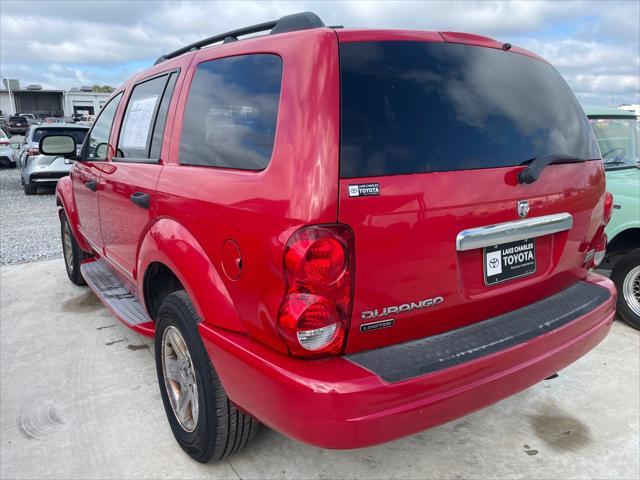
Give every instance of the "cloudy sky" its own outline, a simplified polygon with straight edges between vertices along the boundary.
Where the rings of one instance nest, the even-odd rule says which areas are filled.
[[[430,1],[362,1],[345,2],[323,1],[172,2],[90,1],[0,1],[0,73],[2,77],[19,78],[22,85],[35,83],[47,88],[68,88],[82,85],[105,84],[116,86],[137,71],[151,64],[161,54],[196,40],[228,30],[277,18],[282,15],[307,10],[315,11],[329,25],[364,27],[462,31],[477,33],[522,46],[544,56],[557,67],[584,104],[608,105],[626,103],[640,103],[640,4],[637,0],[617,1],[479,1],[446,2]]]

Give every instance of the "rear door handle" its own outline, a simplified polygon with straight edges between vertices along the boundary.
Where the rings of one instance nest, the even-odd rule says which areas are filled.
[[[85,182],[85,186],[89,189],[94,192],[97,191],[97,181],[95,180],[90,180]]]
[[[137,205],[148,210],[150,202],[150,197],[148,194],[141,192],[134,192],[130,197],[131,201]]]

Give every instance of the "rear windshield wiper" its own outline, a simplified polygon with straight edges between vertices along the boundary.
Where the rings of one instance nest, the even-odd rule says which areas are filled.
[[[554,163],[577,163],[586,162],[587,160],[583,158],[565,154],[551,153],[527,161],[522,163],[528,163],[528,166],[518,174],[518,182],[521,184],[525,183],[530,184],[537,181],[543,169],[547,166]]]

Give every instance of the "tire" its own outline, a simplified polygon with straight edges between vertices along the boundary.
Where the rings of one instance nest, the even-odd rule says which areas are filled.
[[[24,183],[24,191],[25,195],[35,195],[37,192],[37,187],[34,185]]]
[[[9,166],[11,167],[9,168],[15,169],[17,165],[17,163],[15,162],[11,162]]]
[[[197,325],[200,320],[190,299],[183,289],[168,295],[161,304],[157,319],[155,339],[155,361],[160,391],[168,421],[174,436],[181,448],[196,461],[203,463],[218,461],[244,448],[255,436],[259,427],[259,422],[248,415],[239,411],[229,399],[213,367],[197,330]],[[187,400],[184,413],[180,418],[176,411],[180,396],[186,393],[196,398],[197,402]],[[186,346],[186,353],[179,354],[180,346]],[[175,362],[173,367],[169,367],[169,361]],[[172,381],[168,378],[172,376],[178,380]],[[168,372],[165,376],[165,363]],[[179,369],[182,373],[176,374]]]
[[[616,308],[618,313],[628,324],[637,329],[640,329],[640,249],[635,249],[628,253],[616,263],[611,275],[611,278],[616,285],[618,292],[618,296]]]
[[[63,211],[60,216],[61,228],[61,238],[66,271],[69,279],[73,283],[80,286],[87,285],[81,273],[80,266],[82,261],[90,256],[79,247],[72,231],[65,213]]]

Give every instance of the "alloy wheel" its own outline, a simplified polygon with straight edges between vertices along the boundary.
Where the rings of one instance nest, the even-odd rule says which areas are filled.
[[[74,264],[73,261],[73,250],[71,233],[68,221],[65,220],[63,230],[63,251],[66,265],[70,273],[73,273]]]
[[[164,382],[171,406],[174,414],[183,429],[188,432],[193,432],[197,426],[198,418],[198,390],[193,363],[185,341],[179,330],[172,326],[168,326],[164,332],[161,347]]]
[[[625,301],[633,313],[640,316],[640,264],[631,269],[625,277],[623,284],[622,294]]]

